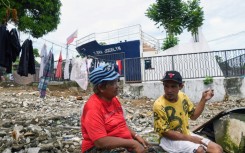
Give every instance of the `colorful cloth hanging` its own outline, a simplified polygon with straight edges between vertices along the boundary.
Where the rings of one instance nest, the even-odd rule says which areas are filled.
[[[40,79],[43,75],[43,73],[46,61],[47,61],[47,48],[46,44],[44,44],[41,50],[41,56],[40,54],[41,60],[39,73],[39,77]]]
[[[67,57],[64,69],[64,79],[69,79],[70,77],[69,69],[70,65],[70,61]]]
[[[60,54],[57,66],[55,76],[57,78],[62,78],[62,52],[60,52]]]
[[[46,94],[46,91],[48,83],[50,80],[53,74],[54,62],[53,52],[52,54],[51,50],[49,53],[48,60],[46,61],[43,73],[43,75],[40,80],[38,87],[38,88],[40,92],[40,98],[45,98]]]
[[[120,60],[116,60],[116,63],[118,67],[119,74],[122,75],[122,61]]]

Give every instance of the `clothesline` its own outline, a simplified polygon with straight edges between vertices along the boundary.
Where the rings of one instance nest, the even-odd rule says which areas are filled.
[[[68,48],[68,51],[71,51],[77,53],[79,55],[83,55],[81,56],[91,58],[97,60],[103,60],[101,59],[91,55],[87,55],[80,53],[79,53],[76,51],[72,50]],[[65,51],[67,51],[67,48],[64,47],[49,40],[42,38],[40,38],[46,42],[48,42],[52,44],[52,46],[55,45],[60,47],[66,50]],[[112,62],[115,60],[105,60],[109,62],[111,61]],[[63,53],[63,50],[61,50],[62,51]]]
[[[51,48],[54,54],[54,51],[56,56],[56,51],[58,51],[54,49],[54,45],[59,47],[62,49],[60,50],[58,50],[60,54],[60,52],[61,50],[61,53],[64,53],[68,51],[70,52],[77,53],[75,54],[79,55],[77,51],[72,50],[68,48],[66,48],[63,46],[58,44],[46,39],[42,38],[39,38],[45,41],[45,44],[47,42],[52,44],[52,48]]]
[[[52,47],[50,48],[53,48],[53,45],[61,47],[61,50],[63,54],[63,48],[65,52],[66,51],[68,50],[70,52],[77,53],[79,55],[77,51],[70,49],[61,45],[51,41],[44,38],[38,38],[45,41],[46,42],[48,42],[52,44]],[[35,38],[32,38],[37,40],[37,41],[33,41],[33,44],[38,43],[38,44],[41,42],[37,42],[39,40]],[[7,24],[12,26],[17,30],[15,25],[14,25],[10,23]],[[31,37],[30,33],[27,39],[30,39],[31,40],[30,36]],[[57,52],[56,51],[56,50],[53,49],[53,51]],[[21,44],[21,39],[20,42]],[[9,2],[8,0],[7,2]]]
[[[60,52],[61,51],[63,54],[65,50],[65,52],[68,50],[70,52],[76,53],[77,55],[81,55],[79,56],[95,59],[93,60],[104,61],[114,63],[115,63],[115,60],[111,60],[103,59],[90,55],[86,55],[81,53],[78,53],[78,51],[70,49],[54,42],[46,39],[44,38],[38,38],[41,39],[45,41],[45,43],[47,42],[52,44],[52,45],[51,49],[54,54],[55,51],[55,55],[56,55],[56,51],[58,51],[54,49],[53,45],[61,47],[61,50],[58,50],[59,52],[57,52],[57,53],[61,53]],[[54,61],[58,61],[58,57],[59,58],[57,55],[57,60]],[[30,38],[30,34],[28,38],[29,40]],[[35,42],[32,43],[35,44]],[[12,25],[11,23],[10,25]]]
[[[69,51],[71,51],[77,53],[77,54],[82,56],[83,57],[91,58],[95,60],[101,61],[112,62],[110,63],[115,63],[115,60],[102,59],[95,56],[90,55],[86,55],[82,53],[78,53],[78,51],[75,51],[68,48],[68,52]],[[65,52],[67,49],[67,48],[64,47],[49,40],[42,38],[41,39],[52,44],[53,46],[53,44],[62,48],[66,49]],[[62,51],[63,53],[63,50]]]
[[[55,43],[46,39],[42,38],[39,39],[41,39],[52,44],[53,45],[59,46],[60,47],[66,50],[67,50],[67,48],[58,44]],[[77,51],[72,50],[68,48],[68,51],[76,52],[77,54]]]

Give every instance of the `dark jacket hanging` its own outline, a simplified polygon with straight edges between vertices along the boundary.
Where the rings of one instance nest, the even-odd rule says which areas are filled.
[[[17,32],[15,28],[13,29],[9,32],[4,24],[0,28],[0,66],[2,66],[6,68],[6,73],[12,73],[12,63],[16,61],[16,59],[19,55],[21,49]]]
[[[0,26],[0,66],[7,68],[9,66],[8,64],[11,57],[8,57],[8,46],[9,46],[8,44],[9,32],[6,27],[7,26],[4,25]]]
[[[21,46],[20,44],[18,35],[16,30],[15,28],[11,30],[10,33],[10,45],[12,56],[12,62],[15,62],[17,57],[19,56],[21,50]]]
[[[21,54],[20,61],[17,73],[21,76],[28,76],[28,72],[30,74],[35,74],[35,61],[33,51],[32,41],[28,39],[26,39],[23,44],[21,48],[22,48],[22,52]]]

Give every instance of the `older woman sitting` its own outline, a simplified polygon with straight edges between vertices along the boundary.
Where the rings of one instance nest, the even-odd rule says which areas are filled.
[[[82,135],[84,139],[82,142],[82,153],[109,153],[116,152],[115,149],[123,148],[127,151],[131,152],[142,153],[146,151],[148,144],[143,138],[136,134],[132,129],[128,127],[125,119],[123,114],[123,110],[121,105],[117,97],[119,87],[118,84],[119,75],[111,66],[107,65],[105,66],[97,67],[90,73],[89,80],[93,84],[94,88],[93,87],[94,94],[89,98],[84,107],[83,112],[81,116],[81,125]]]

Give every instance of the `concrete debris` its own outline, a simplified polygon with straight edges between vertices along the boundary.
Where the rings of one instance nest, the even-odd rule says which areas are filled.
[[[10,87],[0,88],[0,152],[7,153],[13,152],[24,153],[51,153],[49,152],[58,153],[81,152],[80,146],[83,139],[81,136],[80,127],[80,121],[81,109],[90,95],[91,95],[91,92],[83,92],[82,95],[74,94],[74,90],[79,93],[76,88],[67,90],[60,91],[58,87],[56,90],[49,90],[45,99],[39,98],[39,92],[35,89],[25,89]],[[155,100],[144,97],[140,98],[131,94],[120,94],[119,98],[126,111],[126,119],[129,125],[133,129],[149,141],[157,143],[158,142],[158,138],[157,134],[153,132],[153,120],[152,107]],[[191,123],[190,127],[192,128],[205,122],[221,111],[236,107],[245,107],[245,99],[239,99],[237,100],[231,100],[222,102],[208,103],[201,117],[196,121]]]
[[[225,151],[229,153],[244,152],[245,146],[244,142],[245,140],[245,116],[240,114],[228,114],[230,115],[221,118],[217,121],[214,124],[215,138],[217,143],[221,144],[221,145]]]

